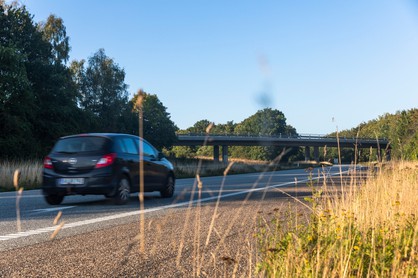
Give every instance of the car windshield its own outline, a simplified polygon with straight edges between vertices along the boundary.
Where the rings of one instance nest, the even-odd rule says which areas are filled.
[[[53,150],[53,152],[62,153],[69,153],[90,152],[95,151],[102,150],[105,145],[107,139],[102,137],[85,136],[81,137],[74,137],[62,139],[58,141]]]

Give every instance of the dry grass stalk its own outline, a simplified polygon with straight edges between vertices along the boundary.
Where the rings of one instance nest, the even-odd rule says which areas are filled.
[[[20,170],[18,169],[16,170],[15,171],[13,177],[13,184],[14,186],[16,191],[18,191],[18,185],[20,173]]]
[[[198,174],[196,174],[197,185],[199,190],[201,190],[203,186],[203,184],[200,178],[200,175]]]
[[[229,163],[223,174],[223,176],[226,176],[234,164],[235,162],[234,163],[233,161]]]
[[[65,223],[64,221],[60,223],[60,224],[51,235],[50,238],[52,240],[56,237],[64,225]]]
[[[16,191],[16,212],[17,222],[16,220],[17,230],[19,232],[21,232],[21,225],[20,206],[20,200],[22,195],[23,189],[24,188],[19,188],[19,184],[20,170],[18,169],[16,170],[15,171],[13,177],[13,184]]]
[[[59,221],[60,220],[62,215],[62,211],[59,211],[57,214],[57,215],[54,220],[53,223],[53,225],[57,225]]]

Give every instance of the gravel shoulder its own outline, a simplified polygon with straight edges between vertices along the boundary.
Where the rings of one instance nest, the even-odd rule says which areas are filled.
[[[44,243],[6,251],[0,253],[0,277],[254,277],[257,260],[257,241],[256,236],[259,225],[270,218],[290,209],[299,211],[308,218],[309,210],[299,202],[283,193],[281,189],[273,189],[265,194],[261,193],[254,194],[247,199],[241,198],[222,200],[218,207],[213,203],[197,204],[190,208],[174,209],[159,214],[146,216],[143,221],[144,232],[142,233],[139,219],[131,223],[69,237],[60,238],[59,234],[55,239]],[[298,187],[298,189],[292,188],[286,191],[301,198],[310,190],[304,187]],[[141,246],[145,247],[142,253]]]

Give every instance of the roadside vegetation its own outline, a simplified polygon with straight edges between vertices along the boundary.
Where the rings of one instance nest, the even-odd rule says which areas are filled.
[[[418,219],[416,207],[418,203],[418,162],[395,162],[379,166],[370,173],[371,177],[363,182],[356,180],[342,181],[342,186],[332,183],[326,183],[319,187],[312,187],[313,195],[305,200],[310,210],[306,219],[294,211],[285,212],[270,219],[260,218],[260,230],[257,235],[260,254],[258,265],[258,274],[267,277],[418,277]],[[335,194],[335,188],[340,192]]]
[[[286,164],[278,164],[265,161],[259,161],[240,159],[229,159],[231,163],[227,164],[222,162],[216,162],[209,158],[170,158],[169,160],[172,162],[175,168],[176,178],[192,178],[196,176],[196,170],[199,169],[199,176],[205,177],[206,176],[222,176],[228,168],[228,175],[235,174],[254,173],[259,172],[257,173],[272,171],[298,168],[298,165]]]
[[[20,172],[19,181],[22,186],[25,190],[30,189],[40,188],[42,180],[42,169],[43,165],[41,160],[15,161],[9,161],[0,161],[0,192],[5,191],[12,191],[16,190],[13,184],[13,179],[14,173],[17,169]]]

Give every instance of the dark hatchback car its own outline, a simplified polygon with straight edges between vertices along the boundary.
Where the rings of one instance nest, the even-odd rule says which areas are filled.
[[[66,195],[78,194],[83,195],[91,194],[98,195],[102,194],[109,198],[113,198],[116,204],[126,204],[129,200],[130,193],[140,191],[140,161],[143,161],[144,192],[159,191],[162,197],[168,198],[173,196],[175,187],[175,178],[172,164],[146,140],[134,135],[105,133],[92,133],[68,136],[60,138],[44,161],[42,190],[47,202],[52,205],[57,205],[61,203]]]

